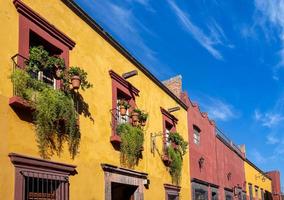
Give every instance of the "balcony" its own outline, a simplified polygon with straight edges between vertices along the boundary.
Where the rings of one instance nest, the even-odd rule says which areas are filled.
[[[30,113],[34,111],[35,110],[34,107],[31,102],[27,100],[21,96],[13,81],[13,95],[9,100],[9,104],[12,108],[16,110],[25,112],[26,113]],[[12,62],[12,69],[14,73],[16,69],[24,69],[25,65],[28,61],[28,59],[24,57],[19,54],[16,54],[11,58]],[[31,74],[32,77],[36,77],[36,74]]]

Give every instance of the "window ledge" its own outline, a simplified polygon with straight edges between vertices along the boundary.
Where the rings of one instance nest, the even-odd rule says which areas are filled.
[[[12,108],[16,108],[27,111],[32,112],[35,110],[34,107],[32,107],[31,103],[28,101],[19,96],[14,96],[9,99],[9,104]]]

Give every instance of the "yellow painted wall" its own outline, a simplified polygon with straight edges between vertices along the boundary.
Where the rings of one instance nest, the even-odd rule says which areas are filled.
[[[264,180],[261,172],[259,171],[248,162],[246,160],[244,163],[245,172],[246,184],[247,195],[249,196],[249,184],[252,184],[253,196],[255,199],[257,195],[259,200],[260,198],[261,200],[261,190],[262,188],[264,192],[266,189],[266,191],[271,192],[272,189],[271,180],[269,179],[265,176],[265,180]],[[258,193],[256,196],[255,190],[255,186],[258,186]]]
[[[109,140],[111,133],[110,123],[111,119],[110,113],[112,96],[111,79],[108,72],[110,68],[119,74],[133,70],[138,69],[59,0],[40,1],[36,0],[24,0],[22,1],[77,43],[70,53],[70,65],[77,65],[83,68],[88,72],[89,80],[93,83],[94,87],[85,92],[80,91],[88,104],[95,123],[81,116],[80,120],[81,134],[80,154],[72,161],[66,147],[62,157],[53,156],[51,160],[77,165],[78,174],[70,178],[70,194],[72,200],[104,200],[104,174],[100,164],[105,163],[120,166],[119,157],[119,152],[115,151]],[[12,94],[12,85],[9,78],[12,68],[11,56],[18,52],[18,14],[11,0],[0,0],[0,42],[1,46],[0,57],[0,67],[1,71],[0,80],[0,135],[1,139],[0,154],[1,169],[0,174],[0,193],[1,199],[9,200],[13,199],[14,189],[14,168],[7,155],[12,152],[35,157],[39,157],[34,128],[32,124],[22,121],[14,111],[9,107],[8,102]],[[156,152],[155,157],[150,151],[150,133],[163,131],[160,107],[168,108],[177,106],[176,102],[156,85],[145,75],[138,70],[139,75],[128,79],[134,86],[140,90],[140,95],[136,100],[138,107],[149,112],[149,121],[146,128],[143,158],[135,170],[148,173],[151,182],[149,189],[144,189],[144,199],[165,199],[164,183],[171,183],[170,175]],[[181,199],[191,199],[190,190],[189,157],[187,152],[184,158],[181,187]],[[182,109],[173,114],[179,119],[177,129],[187,141],[188,137],[187,124],[187,112]],[[157,142],[160,152],[162,148],[162,137],[158,137]]]

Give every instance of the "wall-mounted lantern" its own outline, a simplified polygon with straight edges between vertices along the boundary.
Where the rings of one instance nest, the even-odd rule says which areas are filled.
[[[203,157],[200,157],[198,161],[199,165],[199,168],[203,168],[205,160]]]
[[[227,175],[227,179],[230,181],[232,177],[232,173],[230,171]]]

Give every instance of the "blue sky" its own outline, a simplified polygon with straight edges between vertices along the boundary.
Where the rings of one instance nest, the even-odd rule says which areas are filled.
[[[162,81],[178,74],[182,74],[184,90],[188,91],[192,100],[199,103],[203,111],[208,112],[210,117],[216,120],[219,127],[237,144],[246,144],[247,152],[247,157],[264,170],[279,169],[282,173],[282,183],[284,179],[284,110],[284,0],[228,0],[224,1],[220,0],[76,0],[79,5],[127,49],[156,76]]]

